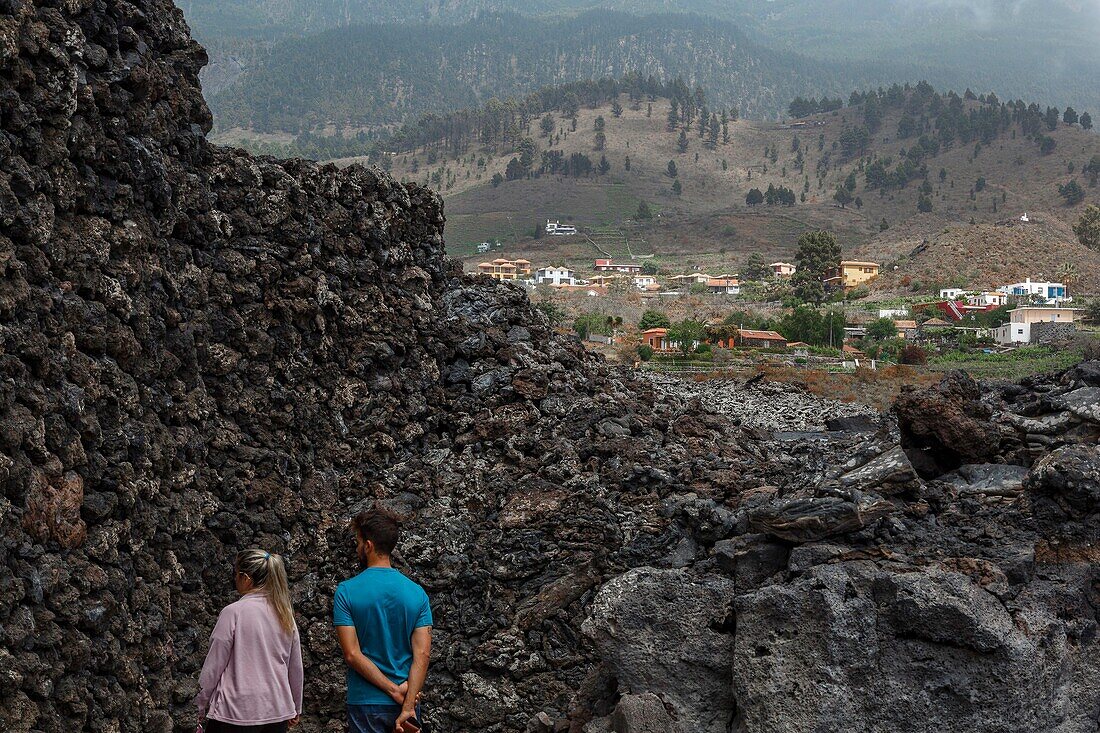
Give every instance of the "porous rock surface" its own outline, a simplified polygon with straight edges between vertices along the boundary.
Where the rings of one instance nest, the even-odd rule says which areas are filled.
[[[903,408],[871,430],[782,437],[709,411],[698,400],[610,370],[573,340],[558,338],[517,289],[462,277],[443,257],[441,207],[435,195],[367,170],[258,158],[207,144],[209,117],[196,81],[206,54],[190,40],[180,12],[163,0],[0,0],[0,731],[189,731],[196,721],[189,702],[216,613],[233,598],[229,563],[239,548],[258,545],[288,556],[307,669],[306,733],[342,729],[343,665],[329,624],[331,591],[355,570],[347,517],[379,498],[409,518],[401,563],[430,592],[436,611],[436,650],[425,704],[439,731],[742,731],[1095,730],[1100,702],[1097,644],[1097,425],[1089,396],[1100,368],[1090,364],[1044,381],[976,390],[962,381],[913,401],[994,430],[936,471],[918,457],[960,432],[918,427]],[[1027,473],[991,492],[988,465],[1016,465]]]
[[[748,427],[771,431],[789,432],[822,431],[827,428],[827,421],[874,416],[877,412],[869,406],[856,402],[847,402],[814,396],[796,386],[756,380],[743,383],[734,379],[713,379],[697,382],[690,382],[674,376],[650,373],[645,377],[664,390],[699,399],[703,409],[730,417]]]

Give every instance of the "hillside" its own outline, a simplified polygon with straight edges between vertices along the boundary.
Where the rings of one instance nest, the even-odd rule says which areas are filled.
[[[706,68],[714,62],[728,63],[726,46],[713,47],[719,59],[700,59],[698,49],[715,38],[708,25],[729,26],[754,46],[811,58],[840,76],[842,89],[923,77],[942,87],[995,89],[1001,95],[1040,100],[1044,104],[1100,106],[1100,89],[1092,82],[1100,68],[1100,47],[1094,42],[1100,27],[1100,6],[1069,0],[1023,3],[1006,0],[918,3],[907,0],[770,0],[549,0],[535,4],[513,0],[407,0],[397,3],[374,0],[180,0],[183,9],[215,62],[203,74],[204,88],[219,98],[214,109],[221,128],[242,124],[242,114],[263,110],[262,97],[248,98],[249,86],[234,84],[244,78],[261,78],[278,101],[314,91],[286,67],[309,48],[322,58],[327,45],[337,39],[354,47],[337,68],[320,68],[312,83],[335,97],[350,96],[375,106],[363,93],[360,63],[383,59],[389,83],[381,97],[388,105],[397,95],[432,96],[431,85],[402,86],[408,49],[403,40],[436,40],[443,25],[450,35],[462,36],[478,14],[499,13],[543,19],[548,25],[532,36],[526,33],[531,26],[518,19],[509,22],[510,32],[500,33],[474,53],[492,56],[511,48],[562,41],[561,53],[501,76],[476,74],[493,66],[470,65],[468,58],[446,86],[475,81],[484,95],[507,95],[523,87],[516,74],[539,76],[536,85],[586,77],[572,74],[570,25],[560,21],[593,12],[622,11],[638,15],[678,13],[708,16],[708,23],[683,29],[660,70],[668,77],[682,75],[711,89],[717,99],[725,92],[722,72],[715,76]],[[399,24],[402,29],[379,34],[351,29],[368,24]],[[645,59],[630,68],[655,68],[657,57],[633,53],[626,61]],[[272,115],[243,117],[243,125],[271,126]],[[315,102],[307,111],[323,119],[329,108]],[[614,72],[607,64],[587,76],[600,76]],[[622,56],[613,42],[599,50]],[[277,119],[282,110],[276,102],[268,109]],[[237,112],[222,122],[222,110]],[[436,46],[416,45],[416,53]],[[819,84],[817,91],[838,91]],[[761,113],[775,112],[764,104]]]
[[[563,20],[540,20],[513,14],[486,15],[462,24],[368,25],[347,27],[279,43],[264,62],[241,75],[234,84],[220,89],[211,101],[218,129],[246,128],[259,132],[297,132],[333,127],[346,132],[401,123],[428,112],[438,114],[479,104],[487,99],[525,93],[546,85],[634,73],[668,79],[679,76],[710,90],[716,103],[738,107],[745,116],[774,117],[798,94],[838,94],[855,86],[884,83],[905,76],[898,66],[857,66],[840,62],[823,63],[788,52],[776,52],[747,38],[735,25],[698,16],[676,15],[637,16],[614,12],[596,11]]]
[[[887,270],[880,279],[879,286],[885,289],[925,289],[934,285],[989,288],[1030,278],[1062,280],[1059,269],[1067,263],[1075,264],[1079,276],[1069,284],[1078,292],[1100,293],[1100,252],[1081,246],[1066,222],[1048,213],[1029,214],[1030,222],[1024,223],[1016,218],[970,226],[954,226],[931,234],[909,231],[873,239],[865,249],[869,257],[897,264],[898,270]]]
[[[845,155],[845,145],[868,122],[865,104],[804,119],[805,128],[742,120],[728,123],[729,142],[720,137],[712,150],[695,125],[681,154],[678,132],[668,132],[668,100],[633,104],[624,96],[620,118],[607,104],[579,110],[575,133],[571,121],[554,114],[552,139],[540,136],[538,118],[526,130],[537,150],[536,161],[547,151],[559,151],[565,160],[578,153],[595,163],[603,154],[611,166],[607,174],[568,175],[540,173],[537,161],[530,174],[492,184],[494,174],[504,177],[515,152],[496,155],[476,144],[455,156],[433,147],[388,157],[397,175],[435,186],[447,200],[447,242],[452,254],[477,259],[472,245],[486,239],[501,239],[505,252],[540,262],[561,259],[581,267],[598,252],[581,241],[531,237],[533,230],[548,218],[560,218],[583,226],[624,232],[624,240],[638,242],[635,253],[653,254],[670,268],[708,267],[717,271],[737,269],[751,251],[778,258],[792,256],[797,235],[808,228],[825,227],[837,233],[849,254],[892,264],[947,227],[964,237],[968,224],[994,224],[1027,212],[1052,223],[1045,241],[1060,241],[1069,257],[1081,255],[1068,227],[1085,204],[1099,199],[1080,171],[1100,150],[1097,133],[1059,122],[1052,132],[1044,127],[1041,136],[1053,140],[1054,151],[1046,155],[1018,122],[997,120],[994,130],[964,130],[961,135],[985,135],[989,142],[955,140],[933,146],[936,118],[927,110],[953,97],[934,94],[923,108],[916,102],[880,106],[875,133],[866,140],[863,154]],[[746,205],[746,193],[770,186],[791,188],[797,198],[793,206]],[[998,104],[956,98],[957,121],[986,118]],[[1066,207],[1057,186],[1077,179],[1086,192],[1084,203]],[[841,209],[834,199],[835,190],[855,174],[854,204]],[[905,181],[869,186],[868,171],[880,170],[895,178],[904,163]],[[656,214],[651,221],[632,221],[643,199]],[[596,118],[605,120],[605,150],[596,152]],[[922,186],[927,186],[932,212],[918,212]],[[931,146],[912,166],[907,152]],[[677,166],[676,180],[666,173],[669,160]],[[674,180],[681,182],[682,194],[672,192]]]

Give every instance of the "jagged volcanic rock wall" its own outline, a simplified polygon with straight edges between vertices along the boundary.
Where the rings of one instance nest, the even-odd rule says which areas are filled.
[[[0,666],[0,729],[7,731],[158,731],[193,727],[195,679],[217,610],[231,599],[230,562],[237,548],[259,545],[288,555],[308,665],[306,731],[330,728],[342,719],[342,665],[328,620],[334,584],[354,571],[346,518],[359,506],[382,497],[412,518],[403,558],[437,604],[437,656],[428,703],[441,730],[519,730],[541,708],[566,711],[595,654],[579,630],[585,609],[602,579],[660,556],[677,539],[656,507],[672,491],[727,492],[743,457],[717,417],[690,417],[643,386],[624,384],[572,343],[558,340],[517,290],[464,280],[443,262],[441,206],[433,193],[364,171],[261,159],[206,144],[210,120],[195,78],[206,54],[190,40],[180,12],[164,0],[1,0],[0,5]]]

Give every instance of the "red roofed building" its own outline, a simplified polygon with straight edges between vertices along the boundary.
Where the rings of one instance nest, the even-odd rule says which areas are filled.
[[[786,339],[779,333],[772,331],[767,331],[744,329],[737,330],[737,345],[744,347],[767,348],[785,348],[787,344]]]

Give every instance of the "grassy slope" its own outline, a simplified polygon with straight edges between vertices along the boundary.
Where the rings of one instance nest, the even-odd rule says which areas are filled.
[[[473,243],[499,237],[509,255],[524,255],[538,263],[563,260],[582,268],[597,253],[573,239],[530,239],[532,228],[548,217],[572,221],[583,226],[623,225],[668,267],[736,270],[750,251],[760,251],[767,257],[791,257],[798,234],[808,228],[825,227],[839,235],[848,256],[872,258],[924,278],[960,271],[972,253],[945,243],[981,236],[985,261],[997,262],[1000,230],[987,227],[969,230],[969,220],[988,225],[1016,218],[1025,210],[1045,223],[1035,245],[1076,262],[1093,290],[1100,290],[1095,259],[1076,244],[1066,223],[1074,221],[1082,207],[1064,207],[1055,186],[1074,177],[1066,172],[1071,161],[1078,168],[1100,149],[1100,136],[1065,125],[1053,134],[1059,144],[1054,154],[1041,157],[1034,142],[1003,137],[973,157],[973,146],[957,146],[928,161],[934,187],[935,212],[917,214],[918,181],[884,196],[864,189],[862,173],[857,175],[864,208],[837,208],[831,194],[856,166],[856,160],[832,168],[820,187],[813,171],[820,156],[816,138],[823,133],[826,152],[848,122],[858,122],[856,109],[821,117],[827,126],[797,133],[770,123],[742,121],[730,124],[731,142],[709,151],[694,132],[686,155],[677,150],[677,134],[665,130],[666,101],[653,103],[653,116],[627,108],[619,120],[608,109],[582,110],[575,133],[560,119],[564,154],[583,151],[595,160],[593,123],[598,114],[605,118],[610,175],[577,181],[550,176],[489,186],[491,174],[503,171],[511,155],[494,157],[480,150],[430,166],[424,153],[416,157],[417,173],[411,173],[414,155],[395,157],[395,175],[424,181],[428,173],[442,169],[449,247],[455,256],[475,258]],[[785,185],[801,194],[804,178],[793,169],[792,137],[798,134],[811,184],[807,202],[791,208],[744,205],[744,195],[750,188]],[[892,139],[897,120],[888,116],[873,144],[873,152],[894,156],[910,142]],[[1016,238],[1006,254],[1014,259],[1004,273],[1030,270],[1028,242]],[[635,230],[627,220],[644,198],[659,217]],[[670,159],[678,166],[684,195],[674,196],[665,169]],[[944,243],[929,254],[901,260],[925,240]],[[988,188],[971,201],[968,193],[979,175],[987,179]],[[766,146],[776,145],[780,159],[773,165],[763,157]],[[881,235],[877,224],[885,217],[892,228]],[[1096,189],[1088,189],[1087,203],[1100,201]],[[537,120],[530,131],[542,148],[548,140],[537,137]],[[943,166],[949,177],[942,185],[936,175]],[[480,170],[475,161],[484,155],[488,165]],[[624,158],[631,156],[631,171],[624,171]]]

